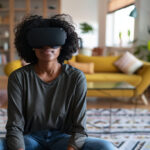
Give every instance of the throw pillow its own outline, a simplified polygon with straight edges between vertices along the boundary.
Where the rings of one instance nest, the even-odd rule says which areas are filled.
[[[70,65],[84,72],[85,73],[90,74],[94,73],[94,63],[90,62],[92,63],[81,63],[69,61],[69,65]]]
[[[116,67],[117,66],[122,72],[129,74],[132,74],[136,72],[142,65],[143,67],[143,62],[142,62],[139,60],[133,55],[129,52],[127,52],[122,56],[114,63]]]

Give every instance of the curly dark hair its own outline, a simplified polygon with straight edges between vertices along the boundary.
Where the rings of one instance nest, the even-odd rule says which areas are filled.
[[[35,15],[26,16],[21,23],[16,26],[15,29],[15,42],[14,42],[19,56],[27,62],[30,63],[37,63],[38,60],[36,56],[34,51],[33,51],[31,46],[28,44],[27,39],[27,32],[32,29],[38,27],[60,27],[64,29],[67,34],[67,38],[64,45],[61,48],[60,54],[58,58],[58,62],[63,64],[64,60],[68,60],[72,58],[73,53],[77,52],[78,48],[79,48],[78,37],[77,33],[75,32],[75,28],[73,25],[71,16],[70,16],[66,14],[58,14],[48,18],[46,18],[46,19],[41,16]]]

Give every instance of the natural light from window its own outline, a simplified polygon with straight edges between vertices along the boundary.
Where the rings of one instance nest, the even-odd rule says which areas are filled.
[[[132,5],[127,7],[116,11],[107,15],[106,30],[106,46],[114,46],[112,47],[119,46],[126,47],[131,45],[131,41],[133,41],[134,37],[134,24],[135,20],[134,18],[129,16],[130,13],[134,8],[136,6]]]

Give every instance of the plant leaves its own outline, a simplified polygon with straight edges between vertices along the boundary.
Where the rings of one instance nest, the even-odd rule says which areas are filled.
[[[80,28],[82,32],[82,33],[86,33],[91,32],[94,30],[92,26],[87,23],[80,23]]]

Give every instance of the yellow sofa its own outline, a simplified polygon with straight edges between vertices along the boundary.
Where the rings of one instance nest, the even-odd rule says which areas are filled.
[[[69,63],[69,61],[73,62],[86,63],[93,62],[94,64],[94,73],[90,74],[85,74],[88,83],[89,82],[127,82],[136,87],[134,88],[136,89],[124,90],[119,90],[113,89],[115,90],[110,89],[100,90],[88,90],[87,92],[87,96],[100,97],[131,97],[135,98],[141,96],[141,98],[145,104],[148,104],[148,102],[144,94],[143,94],[145,90],[146,90],[150,83],[150,63],[146,62],[145,61],[143,67],[138,70],[135,74],[130,75],[120,72],[120,70],[115,67],[114,62],[120,57],[118,56],[85,56],[80,54],[78,55],[73,57],[72,59],[64,63]],[[7,64],[4,69],[6,74],[8,75],[14,70],[20,67],[21,67],[21,62],[20,60],[16,60]]]
[[[141,96],[142,99],[145,104],[148,104],[148,102],[143,94],[145,90],[146,90],[150,83],[150,63],[146,62],[144,62],[144,64],[136,73],[131,75],[123,73],[116,67],[115,68],[114,62],[120,57],[118,56],[85,56],[80,54],[74,57],[69,61],[81,63],[86,63],[93,62],[94,64],[94,73],[92,74],[85,74],[87,81],[88,82],[92,81],[97,82],[127,82],[136,87],[134,88],[136,89],[128,90],[106,90],[88,90],[87,92],[87,96],[104,97],[131,97],[136,98],[137,96]]]

